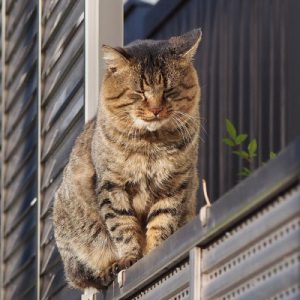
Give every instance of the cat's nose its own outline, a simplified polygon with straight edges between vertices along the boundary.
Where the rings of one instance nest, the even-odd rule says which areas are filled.
[[[162,107],[154,107],[149,109],[156,117],[163,109]]]

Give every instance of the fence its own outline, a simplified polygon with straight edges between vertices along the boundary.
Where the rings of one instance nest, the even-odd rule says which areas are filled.
[[[88,111],[93,107],[91,100],[85,98],[85,88],[91,83],[85,80],[87,36],[84,32],[87,21],[84,16],[86,0],[27,0],[21,1],[3,0],[1,25],[2,31],[2,118],[1,239],[1,299],[80,299],[80,292],[66,288],[63,276],[63,271],[59,255],[55,246],[51,221],[51,209],[54,193],[61,179],[61,174],[75,139],[82,128]],[[138,38],[166,38],[200,26],[203,31],[203,41],[195,62],[201,78],[202,94],[201,112],[206,133],[202,132],[203,141],[200,151],[200,176],[207,179],[211,198],[216,199],[236,183],[238,170],[242,166],[242,162],[230,154],[222,143],[225,117],[229,117],[242,130],[259,139],[260,163],[266,160],[269,150],[278,151],[299,134],[300,120],[297,114],[300,109],[299,94],[300,50],[298,13],[300,9],[299,0],[258,0],[250,1],[218,0],[205,1],[189,0],[162,0],[154,7],[129,0],[125,7],[125,42]],[[221,240],[207,249],[208,240],[202,241],[211,225],[207,224],[203,232],[198,219],[183,230],[190,232],[182,247],[172,238],[158,251],[126,272],[126,278],[123,289],[119,290],[117,283],[107,291],[106,300],[121,297],[132,299],[134,292],[139,291],[134,297],[151,297],[151,289],[155,293],[170,290],[169,298],[175,296],[173,287],[179,282],[177,291],[184,294],[193,291],[186,274],[199,274],[199,253],[203,256],[202,261],[226,247],[229,257],[236,253],[241,253],[241,249],[229,249]],[[240,198],[234,194],[233,198],[224,197],[213,206],[211,223],[232,215],[232,209],[242,209],[237,203]],[[270,198],[263,198],[261,205],[270,200],[275,201],[283,193],[285,199],[291,199],[290,195],[298,195],[297,177],[282,166],[279,159],[275,168],[266,169],[273,172],[278,167],[286,177],[295,179],[292,184],[279,189]],[[206,298],[220,296],[213,294],[209,288],[210,274],[216,267],[207,263],[202,283],[208,288],[201,291]],[[235,222],[260,224],[254,219],[250,222],[250,210]],[[220,223],[221,230],[217,233],[226,240],[225,232],[228,228]],[[292,200],[288,200],[284,213],[294,206]],[[170,263],[160,260],[168,250]],[[262,241],[262,237],[253,235],[253,241]],[[258,217],[263,213],[256,208],[255,212]],[[271,177],[273,184],[281,182]],[[163,273],[165,267],[169,270],[169,274]],[[261,220],[270,220],[264,215]],[[230,208],[230,201],[236,205]],[[199,252],[199,246],[206,246]],[[292,269],[297,265],[289,263]],[[241,236],[244,229],[238,230]],[[275,230],[277,223],[270,230]],[[254,189],[255,183],[249,186]]]
[[[145,300],[156,299],[176,300],[201,299],[210,300],[214,299],[223,300],[253,299],[258,300],[272,299],[293,300],[299,299],[300,295],[300,182],[300,139],[293,144],[274,160],[270,162],[207,208],[203,207],[204,213],[199,215],[190,223],[180,229],[163,244],[123,273],[104,293],[95,295],[89,299],[108,300],[130,299],[134,300],[141,299]]]

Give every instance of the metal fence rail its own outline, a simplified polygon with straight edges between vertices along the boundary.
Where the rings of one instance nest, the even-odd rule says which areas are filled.
[[[300,277],[300,158],[300,139],[290,146],[277,158],[270,162],[217,201],[208,210],[207,219],[201,221],[199,216],[178,231],[150,254],[139,261],[115,280],[108,290],[93,296],[100,300],[129,299],[167,299],[171,300],[180,299],[213,299],[282,299],[299,299],[300,295],[299,281]]]

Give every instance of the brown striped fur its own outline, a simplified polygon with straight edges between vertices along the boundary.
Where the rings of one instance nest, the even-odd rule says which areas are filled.
[[[56,242],[63,260],[67,279],[71,285],[78,288],[95,287],[99,289],[106,287],[113,279],[118,271],[129,266],[156,247],[195,215],[196,194],[198,183],[196,166],[199,136],[199,111],[200,91],[197,74],[192,64],[192,60],[202,35],[198,29],[184,35],[163,41],[138,41],[123,48],[102,47],[107,68],[101,91],[97,118],[88,123],[76,142],[64,172],[63,180],[55,196],[53,216]]]

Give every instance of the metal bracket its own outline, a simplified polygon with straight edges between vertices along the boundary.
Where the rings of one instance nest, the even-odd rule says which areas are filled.
[[[122,288],[125,282],[125,270],[121,270],[118,274],[117,276],[117,280],[120,288]]]
[[[197,247],[192,248],[189,253],[190,267],[190,291],[191,297],[190,299],[196,300],[200,300],[201,294],[201,287],[202,283],[201,272],[201,263],[202,255],[201,248]]]
[[[96,300],[96,295],[99,293],[97,289],[93,288],[87,288],[84,290],[84,294],[81,296],[81,300]]]
[[[206,205],[200,209],[200,220],[201,224],[203,227],[206,226],[208,219],[208,212],[211,206],[210,205]]]

